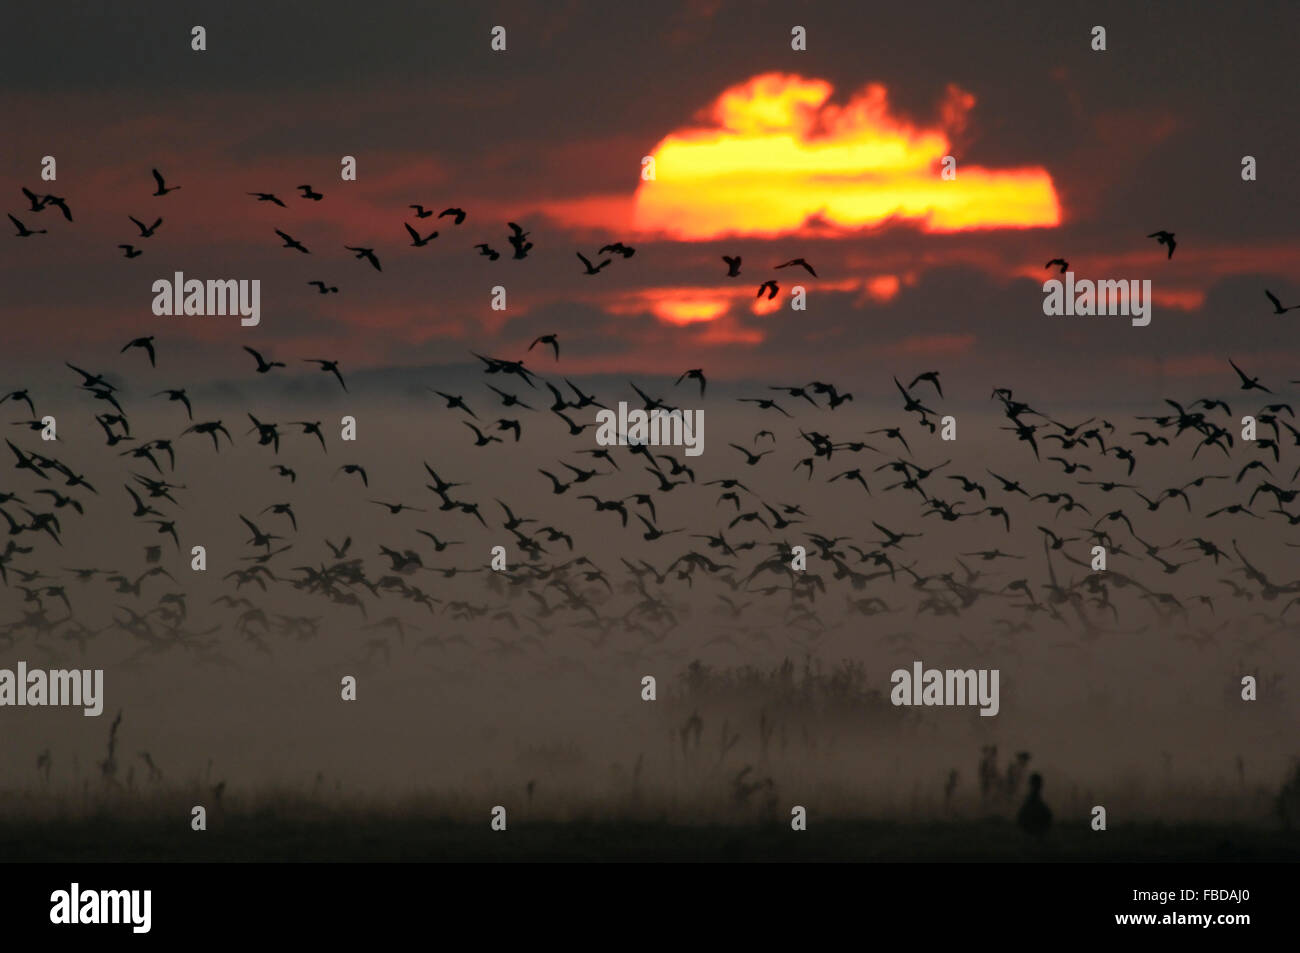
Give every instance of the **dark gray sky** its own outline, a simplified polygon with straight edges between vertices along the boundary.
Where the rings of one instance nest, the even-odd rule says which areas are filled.
[[[992,4],[886,9],[853,5],[694,2],[625,9],[593,3],[495,6],[490,12],[374,4],[343,10],[283,4],[179,10],[172,4],[26,6],[11,13],[3,44],[3,110],[9,117],[0,168],[18,214],[47,153],[60,160],[55,192],[67,198],[77,221],[9,246],[0,268],[8,358],[30,365],[154,332],[177,367],[194,376],[226,376],[241,367],[240,345],[347,352],[351,367],[462,363],[469,349],[515,355],[538,333],[562,331],[573,373],[662,372],[703,364],[722,380],[832,364],[842,373],[882,373],[909,355],[959,372],[1028,364],[1088,393],[1078,367],[1120,360],[1147,380],[1217,376],[1228,352],[1271,374],[1295,357],[1288,320],[1273,317],[1262,289],[1300,301],[1292,212],[1300,203],[1288,163],[1300,145],[1290,84],[1295,10],[1284,2],[1231,10],[1215,4]],[[934,233],[909,220],[819,234],[812,228],[715,240],[673,240],[630,213],[641,159],[728,89],[769,71],[828,81],[840,106],[870,82],[886,87],[892,118],[936,130],[949,83],[973,95],[974,104],[951,144],[963,167],[1044,170],[1061,204],[1058,226]],[[1042,262],[1060,255],[1082,276],[1152,278],[1157,298],[1150,328],[1042,316]],[[152,316],[148,283],[178,269],[194,277],[236,276],[262,279],[266,318],[257,330]],[[799,254],[818,265],[807,313],[756,314],[748,294],[777,262]],[[469,219],[425,249],[410,249],[401,226],[412,202],[466,207]],[[522,219],[537,247],[528,260],[488,262],[470,247],[481,240],[506,249],[504,221]],[[591,280],[573,256],[621,236],[640,251]],[[126,262],[115,246],[137,234],[127,215],[167,218],[141,258]],[[684,298],[721,312],[694,324],[672,323],[662,302]],[[373,244],[386,266],[374,276],[340,246]],[[1160,227],[1178,233],[1179,251],[1171,262],[1145,234]],[[161,200],[150,195],[155,164],[183,189]],[[314,246],[311,258],[278,248],[277,227]],[[720,254],[745,256],[744,278],[727,286]],[[488,290],[501,283],[511,292],[505,316],[488,309]],[[1238,165],[1246,153],[1258,157],[1259,181],[1242,183]],[[339,181],[339,157],[358,157],[358,181]],[[320,204],[293,198],[301,181],[328,193]],[[285,196],[287,211],[245,196],[255,189]],[[808,51],[788,49],[793,24],[808,28]],[[489,30],[506,26],[508,52],[489,50]],[[208,51],[190,51],[189,29],[206,26]],[[305,283],[319,277],[343,288],[321,299]],[[1107,27],[1107,52],[1089,49],[1092,26]],[[892,297],[868,292],[878,280],[902,280]]]

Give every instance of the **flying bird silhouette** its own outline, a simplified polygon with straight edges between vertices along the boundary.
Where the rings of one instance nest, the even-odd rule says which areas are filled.
[[[310,253],[306,247],[286,233],[276,228],[275,233],[285,242],[282,247],[296,249],[303,253]]]
[[[802,267],[810,274],[814,277],[817,277],[815,270],[804,258],[800,257],[789,260],[775,267],[779,269],[794,266]]]
[[[340,472],[350,475],[356,474],[361,477],[364,485],[368,488],[368,475],[362,466],[353,464],[347,464],[342,466],[336,471],[335,476]]]
[[[337,361],[331,361],[323,359],[303,359],[307,363],[315,363],[319,365],[321,371],[334,374],[346,393],[347,387],[339,371]]]
[[[132,216],[128,216],[133,223],[139,228],[141,237],[151,237],[164,220],[160,217],[151,225],[147,226],[142,222]]]
[[[256,371],[259,373],[267,373],[275,367],[287,367],[284,363],[276,361],[267,362],[260,353],[247,345],[242,348],[256,359],[257,365]]]
[[[514,259],[518,260],[526,257],[528,253],[533,247],[533,243],[526,241],[529,233],[515,222],[506,223],[513,233],[508,237],[508,241],[514,249]]]
[[[559,354],[559,349],[557,335],[553,333],[540,336],[533,340],[528,349],[530,351],[539,343],[548,344],[553,347],[555,360],[558,360]]]
[[[935,371],[930,371],[917,375],[908,386],[908,390],[913,389],[920,381],[928,381],[934,385],[939,397],[943,397],[942,389],[939,380],[939,372]]]
[[[8,216],[10,220],[16,227],[17,233],[16,237],[27,237],[37,234],[46,234],[48,229],[30,229],[14,216],[10,213]]]
[[[699,384],[701,397],[704,395],[707,382],[703,372],[701,368],[694,368],[684,372],[676,381],[674,386],[681,384],[683,380],[688,378],[696,380]]]
[[[1270,394],[1273,393],[1270,389],[1259,383],[1259,377],[1250,377],[1243,372],[1230,358],[1229,362],[1238,375],[1241,381],[1241,390],[1247,390],[1258,389]]]
[[[124,353],[129,349],[135,347],[142,348],[147,352],[151,366],[156,366],[156,356],[153,344],[154,336],[147,336],[145,337],[139,337],[129,342],[121,349],[120,353]]]
[[[1274,307],[1274,314],[1280,315],[1285,313],[1290,310],[1300,309],[1300,305],[1283,307],[1279,299],[1273,294],[1269,290],[1265,289],[1264,293]]]
[[[583,263],[585,267],[585,274],[590,275],[596,275],[605,267],[611,263],[612,259],[603,259],[599,265],[593,266],[592,262],[584,256],[581,252],[576,252],[577,256]]]
[[[426,237],[422,238],[416,230],[412,228],[408,223],[402,223],[412,240],[410,244],[413,247],[423,247],[429,244],[433,239],[437,238],[439,233],[435,231],[431,233]],[[378,269],[378,264],[374,261],[373,253],[368,256]]]
[[[192,419],[192,408],[185,389],[179,389],[175,390],[168,389],[154,393],[152,396],[161,396],[166,395],[170,401],[177,401],[183,403],[186,409],[188,419]]]
[[[1158,243],[1167,247],[1167,259],[1171,259],[1177,244],[1174,237],[1174,233],[1162,230],[1149,234],[1147,237],[1156,239]]]
[[[67,221],[72,222],[73,218],[65,199],[54,195],[47,195],[42,198],[43,206],[54,206],[60,209],[64,217]]]
[[[9,400],[22,401],[27,404],[32,414],[35,415],[35,409],[28,392],[29,391],[25,390],[16,390],[2,396],[0,396],[0,405]]]
[[[156,189],[153,196],[163,196],[182,187],[177,186],[171,187],[166,187],[164,178],[158,170],[155,168],[150,171],[156,183]]]
[[[372,248],[353,246],[343,246],[348,250],[356,252],[355,258],[359,260],[364,259],[368,260],[373,267],[378,271],[382,271],[380,264]]]

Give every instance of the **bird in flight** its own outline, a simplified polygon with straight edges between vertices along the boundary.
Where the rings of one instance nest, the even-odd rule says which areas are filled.
[[[409,224],[403,223],[405,228],[412,239],[411,244],[412,247],[423,247],[428,244],[432,240],[438,237],[439,232],[435,231],[431,233],[426,237],[422,238],[416,230],[412,228]],[[373,261],[373,254],[370,256]]]
[[[742,256],[730,256],[722,255],[722,259],[728,266],[728,270],[727,277],[736,277],[740,275],[740,271],[742,260]]]
[[[323,198],[323,194],[313,190],[309,184],[307,185],[301,185],[297,187],[301,192],[302,199],[307,199],[315,201],[319,201]]]
[[[219,444],[217,434],[221,433],[227,436],[228,441],[233,444],[233,439],[220,419],[215,421],[208,421],[193,425],[182,433],[187,434],[191,432],[210,435],[213,440],[215,449],[219,451]]]
[[[307,363],[315,363],[319,365],[321,371],[334,374],[346,393],[347,387],[339,371],[337,361],[331,361],[323,359],[303,359]]]
[[[276,367],[287,367],[284,363],[276,361],[267,362],[259,352],[246,345],[242,348],[256,359],[258,365],[256,369],[258,373],[266,373]]]
[[[254,192],[249,192],[248,195],[255,196],[259,202],[270,202],[275,204],[282,208],[287,208],[284,202],[272,193]]]
[[[337,293],[339,289],[335,286],[328,286],[322,281],[317,280],[313,281],[309,281],[308,285],[317,287],[320,294]]]
[[[1062,258],[1054,258],[1047,262],[1044,268],[1049,269],[1054,266],[1058,267],[1060,273],[1064,274],[1069,269],[1069,262]]]
[[[401,511],[408,510],[415,512],[425,512],[425,510],[401,503],[390,503],[378,500],[369,500],[373,503],[387,508],[392,515],[400,515]]]
[[[608,252],[621,255],[625,260],[631,257],[635,254],[635,248],[628,246],[621,242],[616,242],[602,246],[598,251],[598,255]]]
[[[144,253],[141,250],[137,249],[132,244],[119,244],[117,247],[124,250],[124,257],[128,259],[138,257]]]
[[[370,248],[351,246],[343,246],[348,250],[356,252],[355,258],[360,259],[366,259],[377,271],[382,271],[379,261],[375,255],[374,250]]]
[[[422,204],[411,204],[407,206],[415,211],[415,216],[421,219],[429,217],[433,215],[433,211],[425,209]]]
[[[54,195],[46,195],[42,200],[42,207],[52,205],[60,209],[66,220],[70,222],[73,220],[70,210],[67,205],[65,199]]]
[[[676,381],[675,386],[680,384],[684,380],[688,378],[693,379],[698,381],[700,386],[700,396],[704,395],[707,382],[705,377],[701,368],[695,368],[684,372]]]
[[[34,405],[27,390],[16,390],[0,397],[0,404],[11,399],[26,402],[32,414],[35,414]],[[4,502],[1,498],[0,502]]]
[[[494,261],[499,260],[500,254],[485,243],[481,243],[474,246],[478,250],[482,256],[489,258],[489,260]]]
[[[1300,305],[1283,307],[1279,299],[1273,294],[1269,290],[1265,289],[1265,295],[1273,305],[1274,309],[1274,314],[1283,314],[1290,310],[1300,309]]]
[[[760,409],[774,409],[786,416],[790,417],[792,416],[773,400],[760,398],[738,398],[738,402],[745,402],[754,403],[758,405]]]
[[[303,253],[310,253],[306,247],[286,233],[276,228],[276,233],[285,242],[282,247],[296,249]]]
[[[134,216],[129,215],[128,218],[135,223],[135,228],[140,229],[140,238],[151,238],[153,234],[162,223],[161,217],[156,219],[152,225],[147,225]]]
[[[1171,259],[1177,244],[1172,232],[1162,230],[1150,234],[1146,237],[1157,239],[1158,243],[1167,247],[1167,259]]]
[[[445,209],[439,213],[438,218],[449,216],[454,216],[453,224],[458,226],[463,223],[466,217],[466,212],[462,209],[453,207]]]
[[[368,487],[368,475],[362,466],[354,464],[347,464],[342,466],[336,471],[335,476],[340,472],[351,475],[355,474],[360,476],[365,486]]]
[[[774,299],[777,295],[779,291],[779,285],[777,281],[773,280],[766,280],[759,288],[755,298],[762,298],[766,291],[768,300]]]
[[[514,250],[514,259],[523,259],[532,248],[534,244],[526,241],[529,233],[515,222],[506,223],[513,233],[507,238]]]
[[[762,457],[775,451],[770,450],[762,451],[761,453],[755,454],[743,447],[733,443],[728,444],[746,456],[746,462],[750,467],[758,464]]]
[[[303,427],[303,435],[315,436],[320,442],[324,452],[328,452],[321,429],[321,423],[309,421],[293,421],[292,424]]]
[[[508,407],[515,406],[519,406],[529,410],[534,410],[530,406],[523,402],[515,395],[503,391],[491,385],[487,386],[501,397],[503,406]]]
[[[611,263],[612,259],[603,259],[599,265],[593,266],[591,261],[584,256],[581,252],[576,252],[577,255],[583,263],[585,267],[585,274],[590,275],[596,275],[605,267]]]
[[[914,388],[919,382],[924,380],[930,382],[934,385],[939,396],[943,397],[942,390],[939,380],[939,372],[935,371],[933,372],[927,372],[917,375],[908,386],[908,390]]]
[[[558,338],[556,334],[552,333],[537,337],[530,345],[528,349],[530,351],[538,344],[548,344],[553,347],[555,359],[558,360],[559,354]]]
[[[163,196],[172,191],[179,190],[180,186],[172,187],[167,187],[164,178],[158,170],[154,167],[151,171],[157,186],[156,191],[152,194],[155,196]]]
[[[815,270],[803,257],[791,259],[775,267],[779,269],[794,266],[798,266],[803,268],[814,277],[817,277]]]
[[[1243,372],[1230,358],[1229,361],[1230,364],[1239,376],[1241,380],[1241,390],[1259,389],[1267,393],[1273,393],[1271,390],[1259,383],[1259,377],[1250,377]]]
[[[477,420],[477,416],[468,406],[464,401],[462,396],[456,395],[452,395],[430,388],[431,391],[442,397],[447,401],[446,409],[461,409]]]
[[[476,437],[475,446],[486,446],[492,442],[503,442],[500,438],[493,436],[486,436],[473,424],[468,421],[462,421],[463,424],[468,427],[475,433]]]
[[[156,356],[153,344],[154,336],[147,336],[143,337],[139,337],[129,342],[121,349],[120,353],[125,353],[129,348],[138,347],[146,350],[150,360],[151,366],[156,366]]]
[[[151,396],[158,396],[167,395],[169,400],[182,402],[186,408],[188,418],[192,420],[192,408],[185,390],[181,389],[174,390],[170,389],[166,389],[155,393]]]
[[[162,223],[162,218],[158,218],[152,225],[148,226],[132,216],[128,216],[136,225],[140,230],[141,237],[151,237]]]
[[[29,229],[19,220],[11,214],[7,215],[17,229],[17,233],[16,237],[28,237],[35,234],[43,234],[47,233],[47,229]]]

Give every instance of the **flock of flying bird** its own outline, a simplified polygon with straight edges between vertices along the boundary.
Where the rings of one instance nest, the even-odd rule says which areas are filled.
[[[998,471],[933,460],[956,445],[939,440],[943,386],[937,370],[892,382],[901,405],[888,425],[843,432],[839,410],[854,395],[827,381],[774,385],[735,400],[752,408],[757,429],[695,459],[672,447],[596,445],[588,415],[617,401],[524,365],[535,350],[553,366],[562,361],[559,334],[537,335],[522,359],[473,354],[485,379],[480,394],[428,387],[473,437],[446,446],[435,465],[421,460],[429,495],[416,503],[393,500],[372,482],[364,460],[338,460],[321,420],[271,421],[244,409],[250,428],[195,404],[187,390],[159,380],[146,394],[184,408],[185,428],[145,437],[111,374],[68,364],[102,431],[108,455],[92,469],[52,454],[38,404],[53,381],[0,394],[0,406],[27,411],[9,424],[29,433],[5,440],[14,468],[0,484],[0,581],[15,598],[17,617],[0,617],[0,642],[36,638],[54,656],[63,642],[86,646],[104,632],[123,632],[139,643],[137,656],[183,649],[204,662],[234,664],[226,631],[268,654],[277,638],[307,638],[339,624],[361,630],[358,651],[387,659],[408,631],[429,632],[416,646],[522,656],[551,654],[582,667],[584,654],[567,636],[633,659],[724,644],[744,654],[764,643],[783,653],[868,617],[961,617],[976,604],[991,608],[993,633],[1002,638],[1052,625],[1084,642],[1118,630],[1120,614],[1146,604],[1149,621],[1176,624],[1182,637],[1203,648],[1228,624],[1204,628],[1228,599],[1262,622],[1247,646],[1257,648],[1285,629],[1287,612],[1300,601],[1300,581],[1271,577],[1251,551],[1263,528],[1300,525],[1296,470],[1280,459],[1300,442],[1291,405],[1278,399],[1235,410],[1216,396],[1174,401],[1126,425],[1098,417],[1067,424],[999,387],[989,397],[1007,423],[977,439],[986,446],[1004,439]],[[261,498],[230,507],[229,524],[247,534],[238,563],[219,566],[224,591],[208,605],[192,605],[185,519],[187,467],[213,467],[204,436],[218,455],[237,438],[253,437],[267,457]],[[522,441],[525,430],[564,450],[519,488],[531,505],[471,498],[457,459],[478,449],[497,454]],[[134,565],[124,550],[115,568],[68,566],[70,524],[90,507],[106,507],[155,536]],[[360,517],[356,535],[378,533],[375,544],[333,541],[300,520],[290,493],[304,465],[338,483],[335,518]],[[1139,482],[1150,469],[1147,453],[1209,469],[1165,486]],[[996,545],[952,553],[940,536],[943,525],[974,522]],[[1150,541],[1152,513],[1182,507],[1182,536],[1162,544]],[[634,247],[611,241],[592,260],[578,252],[587,276],[635,255]],[[154,335],[127,341],[120,352],[142,351],[155,375],[166,365]],[[705,370],[691,367],[674,380],[694,402],[706,399]],[[561,528],[559,496],[590,512],[581,531]],[[286,463],[279,456],[284,438],[318,443],[321,452]],[[53,207],[73,221],[66,199],[24,191],[33,214]],[[258,376],[288,370],[288,363],[246,345]],[[502,571],[489,570],[485,553],[500,542],[522,555]],[[1274,390],[1230,361],[1240,391],[1272,396]],[[1170,587],[1180,572],[1193,565],[1214,577],[1180,593]],[[90,621],[76,609],[92,585],[108,617]],[[348,390],[339,359],[297,358],[313,365]],[[666,398],[629,383],[645,411],[674,409]],[[529,231],[508,222],[514,259],[530,254]],[[1234,437],[1241,412],[1255,414],[1259,439]],[[439,235],[403,223],[414,247],[423,247]],[[1089,552],[1099,544],[1108,552],[1108,570],[1092,571]],[[375,248],[345,246],[380,271]],[[453,206],[435,216],[463,226],[467,213]],[[477,574],[486,584],[465,592],[452,580]],[[304,243],[276,229],[286,248],[310,255]],[[931,550],[926,565],[910,548],[924,535]],[[808,569],[792,569],[795,546],[807,548]],[[155,198],[176,191],[155,169]],[[249,192],[256,201],[286,207],[274,192]],[[798,256],[775,267],[817,272]],[[741,275],[741,256],[725,256],[729,277]],[[131,217],[146,240],[161,227]],[[299,201],[321,201],[324,195],[303,184]],[[691,619],[703,604],[716,616],[703,625]],[[767,278],[758,295],[777,296],[779,283]],[[454,551],[485,556],[446,565]],[[481,242],[473,248],[494,261],[501,253]],[[436,213],[412,203],[416,223]],[[12,216],[22,238],[40,234]],[[699,521],[698,512],[716,514],[716,529]],[[1174,254],[1172,233],[1154,236]],[[339,288],[316,280],[321,295]]]

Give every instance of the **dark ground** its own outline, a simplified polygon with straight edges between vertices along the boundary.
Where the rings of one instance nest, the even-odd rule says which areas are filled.
[[[206,832],[191,832],[186,823],[94,817],[0,822],[0,857],[9,862],[456,861],[627,861],[1112,862],[1300,862],[1300,831],[1203,824],[1172,826],[1144,823],[1093,833],[1084,821],[1073,830],[1054,829],[1042,842],[1032,841],[1006,820],[952,822],[810,821],[809,831],[793,833],[786,822],[745,825],[684,825],[645,821],[512,822],[507,832],[493,832],[488,825],[438,819],[409,819],[374,814],[340,813],[299,821],[274,811],[211,819]]]

